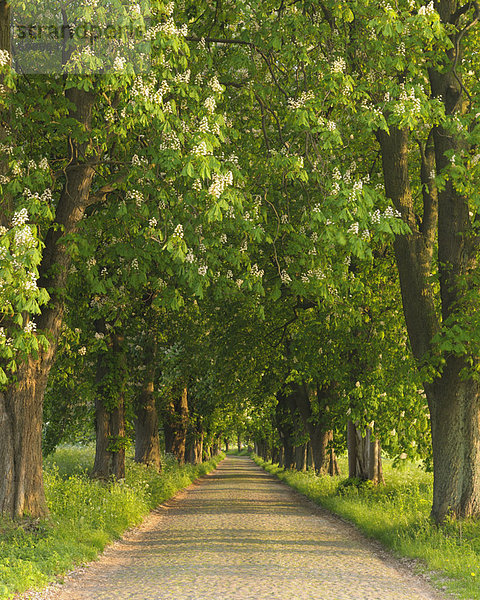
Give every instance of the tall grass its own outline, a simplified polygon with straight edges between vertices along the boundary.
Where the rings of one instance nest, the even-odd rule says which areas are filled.
[[[386,460],[384,465],[385,485],[375,486],[368,483],[351,482],[345,477],[320,477],[311,472],[288,471],[254,457],[258,464],[315,502],[355,524],[365,534],[380,541],[399,556],[417,559],[417,568],[426,572],[437,587],[465,600],[480,600],[480,522],[475,520],[458,521],[452,520],[441,526],[436,526],[430,519],[433,483],[432,475],[413,465],[407,465],[402,469],[394,469]]]
[[[179,467],[171,457],[165,460],[163,472],[159,475],[155,470],[128,460],[125,481],[104,483],[91,480],[87,474],[92,465],[94,452],[92,448],[65,447],[60,449],[46,461],[44,474],[50,517],[44,521],[17,523],[4,519],[0,521],[0,600],[7,600],[16,593],[43,586],[74,566],[94,559],[108,543],[117,538],[129,527],[139,524],[144,516],[155,507],[171,497],[179,490],[187,486],[195,479],[213,469],[222,457],[222,455],[202,465]]]

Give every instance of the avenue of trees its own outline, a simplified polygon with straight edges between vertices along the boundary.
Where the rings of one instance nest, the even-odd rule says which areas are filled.
[[[287,467],[337,474],[336,454],[348,451],[350,476],[382,482],[381,451],[397,460],[422,459],[434,474],[433,519],[480,515],[479,263],[480,167],[480,6],[475,1],[266,0],[78,1],[73,19],[106,27],[112,15],[139,28],[148,44],[132,56],[127,42],[95,57],[89,47],[64,46],[61,71],[24,72],[18,65],[11,25],[24,2],[0,0],[0,512],[15,517],[47,515],[41,458],[63,440],[96,439],[95,478],[124,477],[126,447],[134,440],[135,460],[161,468],[160,444],[181,461],[199,462],[222,446],[251,443],[258,453]],[[51,0],[53,15],[63,2]]]

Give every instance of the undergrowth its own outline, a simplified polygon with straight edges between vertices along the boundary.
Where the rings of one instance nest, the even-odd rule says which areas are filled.
[[[401,469],[394,469],[386,460],[384,465],[385,485],[374,486],[369,482],[350,481],[345,477],[318,476],[311,472],[286,471],[277,465],[262,461],[259,457],[254,457],[255,462],[312,500],[356,525],[365,534],[380,541],[398,555],[418,560],[417,567],[430,577],[433,583],[439,588],[465,600],[480,600],[480,522],[475,520],[451,520],[438,527],[430,519],[433,483],[432,475],[413,465],[408,465]]]
[[[104,483],[89,479],[88,472],[93,463],[94,450],[90,448],[67,447],[60,449],[46,461],[44,474],[47,498],[50,514],[48,519],[34,522],[26,520],[19,523],[4,519],[0,519],[0,600],[12,598],[15,593],[44,586],[74,566],[94,559],[108,543],[119,537],[128,528],[139,524],[147,513],[201,476],[212,470],[224,455],[219,456],[206,463],[197,466],[189,465],[180,468],[174,459],[166,457],[161,475],[152,469],[128,460],[125,481]]]

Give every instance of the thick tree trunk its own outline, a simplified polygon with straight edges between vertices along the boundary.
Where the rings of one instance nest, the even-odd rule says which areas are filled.
[[[160,450],[158,417],[154,393],[154,385],[153,381],[149,381],[143,388],[137,401],[135,428],[135,461],[154,467],[160,473],[162,466]]]
[[[43,309],[37,320],[38,329],[45,333],[50,343],[48,350],[40,350],[37,356],[32,356],[19,366],[17,373],[18,384],[11,384],[3,395],[3,401],[0,405],[0,443],[1,455],[0,464],[5,470],[0,475],[0,510],[11,516],[21,517],[25,514],[35,517],[43,517],[47,512],[43,485],[41,442],[43,400],[48,378],[53,362],[63,317],[63,305],[62,292],[65,287],[70,259],[66,246],[59,242],[62,235],[74,233],[89,201],[89,194],[95,170],[89,165],[81,163],[86,149],[86,143],[78,144],[72,138],[69,142],[70,155],[68,165],[65,170],[65,184],[56,209],[55,221],[46,236],[38,285],[49,289],[51,297],[50,303]],[[93,93],[72,89],[67,90],[66,95],[76,108],[72,109],[71,116],[89,130],[94,99]]]
[[[111,477],[118,479],[125,479],[125,416],[124,393],[125,356],[123,352],[123,337],[114,334],[109,341],[109,349],[106,354],[99,357],[97,367],[96,381],[97,385],[96,406],[96,451],[92,477],[100,479],[107,479]],[[112,397],[112,376],[114,376],[117,393],[115,398]],[[112,375],[111,369],[115,369]]]
[[[0,512],[13,517],[21,517],[25,516],[42,517],[48,513],[43,486],[41,437],[43,396],[45,389],[49,368],[44,368],[38,372],[43,365],[34,359],[21,365],[18,373],[19,381],[18,385],[8,390],[6,394],[0,396],[0,466],[2,470],[0,478]]]
[[[192,423],[187,436],[187,441],[185,455],[187,461],[192,464],[200,464],[203,459],[203,443],[204,435],[203,426],[200,418],[197,418],[196,422]]]
[[[125,478],[125,404],[123,394],[119,399],[117,406],[113,410],[111,414],[111,423],[112,439],[113,445],[111,446],[112,450],[112,477],[117,480]]]
[[[328,463],[327,472],[330,476],[339,476],[340,474],[340,470],[338,464],[337,458],[333,447],[332,446],[329,450],[329,459]],[[332,434],[332,440],[333,438],[333,432],[331,432]],[[382,479],[383,477],[383,472],[382,474]]]
[[[466,142],[461,133],[438,126],[434,127],[421,157],[424,211],[420,227],[416,226],[408,169],[408,132],[391,129],[390,135],[378,134],[381,146],[386,193],[393,200],[412,230],[412,234],[398,238],[395,245],[406,322],[413,353],[420,362],[424,360],[440,322],[461,317],[463,296],[470,270],[476,268],[477,243],[470,224],[469,201],[456,188],[449,174],[451,154],[459,156],[465,150]],[[430,409],[432,434],[434,474],[434,493],[432,515],[438,523],[448,516],[475,516],[480,514],[480,461],[479,438],[480,402],[478,385],[468,374],[470,361],[476,362],[476,357],[457,357],[446,353],[442,372],[436,380],[424,384]],[[464,111],[463,90],[459,78],[452,68],[429,71],[432,95],[443,104],[447,116]],[[458,3],[451,0],[438,0],[436,7],[442,21],[460,29]],[[438,231],[438,262],[441,315],[437,314],[431,284],[431,267],[435,236]],[[451,64],[461,64],[461,45],[455,42],[456,31],[452,36],[452,47],[445,52]],[[446,174],[445,185],[437,192],[432,179],[424,175],[435,168],[437,173]]]
[[[295,447],[295,469],[298,471],[306,471],[307,467],[307,444],[303,444],[303,445]]]
[[[198,435],[195,441],[194,448],[194,464],[199,464],[203,462],[203,446],[204,434],[203,429],[198,432]]]
[[[95,401],[95,419],[96,441],[96,449],[92,476],[101,479],[108,479],[111,473],[111,456],[108,450],[110,442],[110,416],[105,406],[104,399],[97,393]]]
[[[383,483],[383,473],[381,457],[381,449],[379,440],[373,436],[369,428],[362,431],[353,423],[349,421],[347,427],[347,440],[348,452],[349,474],[349,478],[358,478],[365,481],[369,480],[376,484]]]
[[[186,456],[187,437],[189,420],[188,393],[186,384],[182,390],[181,395],[177,398],[169,402],[166,408],[164,416],[164,425],[166,445],[166,449],[173,454],[181,465],[185,464]]]
[[[135,424],[135,461],[154,467],[160,473],[162,466],[160,448],[158,415],[154,393],[155,365],[155,347],[153,346],[147,349],[145,360],[147,364],[147,368],[145,374],[145,382],[136,401],[135,408],[136,415]]]
[[[451,357],[445,366],[441,377],[431,386],[426,388],[427,396],[431,398],[432,410],[431,422],[432,431],[434,482],[432,516],[439,522],[449,515],[455,517],[470,517],[480,514],[480,391],[478,383],[468,379],[464,381],[459,372],[466,366],[461,359]]]
[[[277,403],[275,417],[276,426],[282,445],[282,466],[287,469],[293,469],[295,466],[295,452],[293,443],[294,433],[292,422],[292,418],[290,410],[290,405],[283,388],[276,393]]]
[[[329,388],[323,389],[317,384],[315,393],[316,397],[312,400],[310,397],[308,389],[305,383],[302,385],[297,385],[292,394],[295,400],[295,404],[303,423],[304,428],[308,434],[311,447],[311,457],[312,467],[318,474],[324,474],[339,468],[336,464],[336,457],[330,468],[330,464],[335,453],[327,452],[328,444],[333,441],[333,432],[329,429],[329,425],[324,417],[324,411],[331,392]],[[318,403],[318,411],[321,415],[315,415],[312,409],[312,401]]]
[[[5,0],[0,0],[0,49],[8,51],[11,55],[11,38],[10,15],[10,3]]]

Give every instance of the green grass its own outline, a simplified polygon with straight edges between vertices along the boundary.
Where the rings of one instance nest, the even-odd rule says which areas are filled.
[[[344,477],[320,477],[310,472],[304,473],[285,470],[254,457],[258,464],[315,502],[353,523],[368,536],[380,541],[397,555],[418,560],[417,567],[421,570],[428,572],[435,586],[465,600],[480,600],[480,521],[469,520],[461,522],[451,521],[440,527],[433,524],[429,517],[432,497],[433,476],[414,465],[407,465],[401,469],[394,469],[386,460],[384,464],[385,485],[375,487],[368,483],[353,485]],[[344,462],[342,472],[349,471]]]
[[[198,466],[187,465],[181,468],[172,460],[166,460],[162,474],[157,474],[154,470],[128,460],[125,481],[107,484],[90,480],[87,474],[93,463],[94,448],[65,447],[58,450],[45,464],[45,479],[47,499],[51,515],[46,521],[17,523],[4,519],[0,521],[0,600],[7,600],[16,593],[44,586],[76,565],[92,560],[112,541],[120,536],[127,528],[137,525],[148,512],[199,477],[212,470],[224,455]]]

